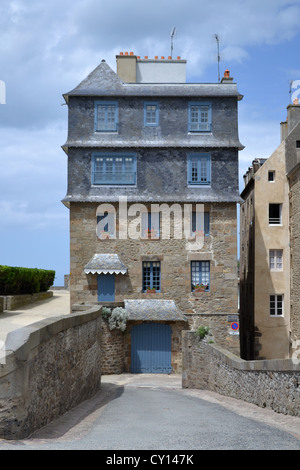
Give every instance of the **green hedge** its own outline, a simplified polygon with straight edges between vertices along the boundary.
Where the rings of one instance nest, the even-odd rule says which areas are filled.
[[[55,271],[51,270],[46,270],[34,268],[12,267],[0,265],[0,295],[11,295],[30,294],[47,291],[54,283]]]

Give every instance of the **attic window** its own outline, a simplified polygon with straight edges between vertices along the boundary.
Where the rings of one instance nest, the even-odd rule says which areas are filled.
[[[296,143],[296,148],[300,148],[300,140],[297,140]]]

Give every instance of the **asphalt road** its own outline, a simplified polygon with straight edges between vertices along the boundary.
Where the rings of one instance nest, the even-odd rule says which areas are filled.
[[[0,440],[0,450],[77,450],[132,451],[147,450],[154,453],[158,451],[235,450],[300,450],[300,418],[286,416],[237,400],[206,391],[182,389],[180,376],[127,375],[103,377],[101,389],[97,395],[63,416],[27,439],[16,441]]]

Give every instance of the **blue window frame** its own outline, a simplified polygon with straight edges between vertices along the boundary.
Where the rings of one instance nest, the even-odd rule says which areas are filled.
[[[204,153],[200,153],[198,154],[192,154],[188,155],[188,185],[211,185],[211,155]]]
[[[93,154],[92,159],[92,184],[99,185],[132,185],[136,184],[136,155],[132,154]]]
[[[159,122],[159,108],[158,103],[150,102],[145,102],[144,105],[144,125],[147,126],[158,126]]]
[[[210,132],[212,128],[212,118],[211,103],[203,102],[190,102],[188,110],[188,128],[189,132]]]
[[[159,238],[160,236],[160,213],[158,212],[154,212],[148,211],[150,212],[142,212],[142,237],[145,238],[155,238]]]
[[[208,236],[210,232],[210,213],[208,212],[204,212],[203,215],[199,213],[197,218],[197,214],[196,212],[192,212],[192,225],[191,229],[193,234],[198,231],[203,231],[204,235]]]
[[[197,287],[202,285],[205,287],[205,291],[209,291],[210,289],[210,261],[191,261],[191,291],[195,291]]]
[[[100,215],[97,215],[97,234],[99,238],[103,238],[104,234],[110,235],[109,236],[109,238],[115,238],[115,214],[113,213],[108,213],[107,211]]]
[[[148,288],[153,289],[157,290],[155,291],[160,291],[161,273],[160,266],[160,262],[158,261],[146,261],[144,262],[143,263],[143,291],[146,292]]]
[[[118,103],[111,101],[95,101],[95,131],[110,132],[108,131],[114,132],[118,130]]]

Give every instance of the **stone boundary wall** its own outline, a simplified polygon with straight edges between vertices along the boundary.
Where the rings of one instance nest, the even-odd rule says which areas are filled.
[[[31,294],[18,295],[0,296],[0,312],[6,310],[13,310],[17,309],[22,306],[27,305],[39,301],[45,300],[53,296],[53,291],[46,291],[48,292],[43,292]],[[1,308],[1,302],[2,304],[2,311]]]
[[[300,364],[294,364],[291,359],[283,360],[268,360],[246,361],[215,345],[198,339],[193,331],[183,331],[183,363],[182,384],[183,388],[189,388],[209,390],[263,407],[269,408],[284,415],[300,416]]]
[[[9,333],[5,345],[5,356],[0,356],[0,438],[9,439],[22,439],[27,437],[36,430],[46,425],[66,412],[94,395],[100,389],[101,375],[101,350],[100,346],[101,330],[101,316],[99,307],[92,307],[84,312],[78,312],[41,321]]]

